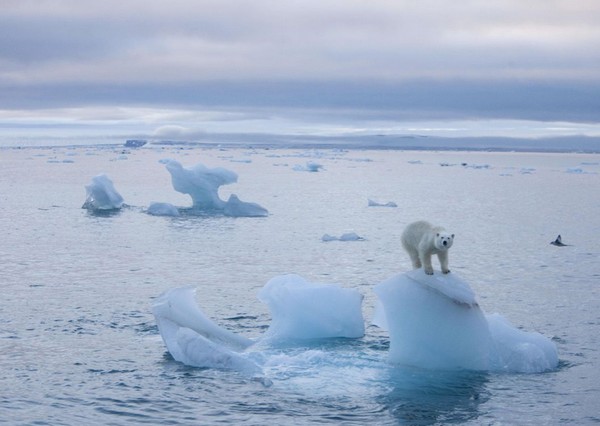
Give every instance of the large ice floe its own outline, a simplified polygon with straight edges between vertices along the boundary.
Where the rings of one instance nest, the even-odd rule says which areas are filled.
[[[113,183],[106,174],[101,174],[92,178],[91,183],[85,186],[86,192],[86,199],[82,207],[83,208],[94,211],[103,211],[118,210],[123,206],[124,200],[122,196],[116,190]]]
[[[432,276],[425,275],[421,269],[391,277],[373,288],[380,302],[376,308],[373,323],[388,331],[390,340],[389,353],[381,358],[381,362],[390,366],[415,367],[433,370],[465,370],[522,373],[536,373],[555,369],[558,364],[557,349],[552,341],[538,333],[518,330],[499,314],[487,315],[481,310],[470,286],[454,273],[446,275],[437,272]],[[172,289],[162,294],[153,304],[153,311],[161,336],[168,350],[175,360],[191,366],[234,370],[253,376],[263,376],[263,367],[269,363],[265,348],[284,347],[292,342],[315,339],[346,338],[357,339],[364,337],[365,330],[361,307],[362,295],[356,290],[333,285],[311,283],[296,275],[283,275],[271,279],[258,293],[259,299],[268,305],[271,315],[271,325],[261,338],[251,340],[226,330],[207,318],[195,302],[195,290],[190,287]]]
[[[191,196],[194,210],[211,213],[212,212],[221,213],[227,216],[240,217],[261,217],[269,215],[267,209],[255,203],[245,202],[239,199],[237,195],[232,194],[226,203],[219,196],[218,191],[220,186],[237,182],[238,177],[236,173],[221,167],[209,168],[202,164],[198,164],[190,168],[184,168],[177,160],[167,159],[162,161],[171,175],[173,188],[177,191]]]

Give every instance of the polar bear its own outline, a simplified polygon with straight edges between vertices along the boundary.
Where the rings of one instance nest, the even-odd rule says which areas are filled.
[[[425,273],[429,275],[433,275],[433,269],[431,259],[432,254],[437,254],[441,267],[442,272],[446,274],[450,272],[448,265],[448,249],[453,245],[454,234],[447,233],[443,227],[436,227],[425,221],[418,221],[408,225],[402,233],[401,240],[403,246],[410,256],[414,268],[417,269],[423,266]]]

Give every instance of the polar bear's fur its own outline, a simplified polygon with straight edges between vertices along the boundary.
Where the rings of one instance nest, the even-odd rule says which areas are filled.
[[[426,274],[433,275],[433,270],[431,258],[433,254],[437,255],[440,263],[442,272],[446,274],[450,272],[448,265],[448,249],[453,245],[454,234],[447,233],[443,227],[436,227],[425,221],[418,221],[408,225],[402,233],[401,240],[403,246],[410,256],[414,268],[417,269],[423,267]]]

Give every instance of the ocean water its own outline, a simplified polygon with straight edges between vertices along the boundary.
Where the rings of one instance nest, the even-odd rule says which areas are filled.
[[[272,149],[147,146],[132,150],[112,146],[0,149],[0,231],[3,239],[0,245],[0,424],[81,424],[379,424],[384,425],[481,424],[594,424],[600,422],[600,299],[600,154],[307,149]],[[470,283],[485,313],[500,313],[519,328],[544,334],[556,343],[560,360],[557,370],[536,374],[454,372],[419,369],[387,363],[388,335],[369,323],[376,300],[372,287],[392,275],[410,269],[410,260],[398,242],[404,225],[424,218],[457,234],[450,255],[450,269]],[[368,325],[364,338],[313,341],[265,351],[265,373],[271,385],[231,371],[188,367],[173,360],[164,347],[151,311],[152,301],[168,288],[195,285],[199,307],[219,325],[250,338],[259,338],[270,325],[269,309],[257,299],[257,293],[272,277],[293,272],[313,282],[334,283],[359,290],[364,296],[363,313]],[[144,210],[155,201],[191,207],[191,198],[173,190],[169,175],[160,159],[173,158],[187,167],[200,163],[234,170],[240,180],[220,190],[222,200],[232,193],[268,208],[270,215],[262,219],[185,214],[178,218],[150,216]],[[85,186],[96,174],[107,173],[128,205],[117,213],[95,214],[81,208],[85,198]],[[338,235],[353,231],[365,240],[322,242],[323,234]],[[398,207],[369,207],[368,199],[384,204],[393,200]],[[317,172],[302,171],[309,161],[324,166]],[[567,247],[549,245],[560,233]]]

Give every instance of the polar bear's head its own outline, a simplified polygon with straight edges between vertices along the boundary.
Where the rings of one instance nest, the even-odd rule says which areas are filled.
[[[435,237],[434,242],[435,245],[438,250],[447,250],[452,246],[454,237],[454,234],[450,234],[446,232],[437,232]]]

